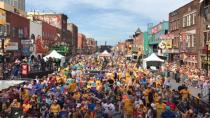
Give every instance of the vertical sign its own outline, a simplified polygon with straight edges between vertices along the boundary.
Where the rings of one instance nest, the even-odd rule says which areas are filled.
[[[4,10],[0,9],[0,25],[6,24],[6,12]]]

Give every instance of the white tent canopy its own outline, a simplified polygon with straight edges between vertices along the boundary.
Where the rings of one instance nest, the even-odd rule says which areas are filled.
[[[106,50],[99,55],[101,57],[111,57],[112,55]]]
[[[62,59],[64,56],[58,53],[57,51],[53,50],[50,54],[44,57],[44,60],[46,60],[50,58],[51,56],[51,58]]]
[[[147,68],[147,62],[160,62],[158,63],[162,62],[160,63],[164,62],[164,60],[159,58],[155,53],[152,53],[150,56],[144,59],[143,60],[143,67],[146,68]]]

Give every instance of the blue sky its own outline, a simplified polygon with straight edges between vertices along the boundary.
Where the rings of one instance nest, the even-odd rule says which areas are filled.
[[[108,45],[112,45],[116,44],[120,41],[122,41],[132,35],[139,26],[142,31],[146,31],[147,23],[153,23],[155,24],[159,22],[164,20],[168,20],[168,13],[187,3],[192,0],[26,0],[26,8],[28,12],[34,10],[50,12],[51,11],[59,13],[65,13],[69,18],[69,22],[75,23],[79,28],[79,32],[84,33],[88,37],[92,37],[96,39],[99,44],[104,44],[106,40]]]

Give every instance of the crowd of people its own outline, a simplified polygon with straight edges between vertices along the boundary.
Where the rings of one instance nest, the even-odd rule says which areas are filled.
[[[189,100],[190,93],[186,85],[180,86],[178,90],[171,90],[171,78],[166,73],[167,68],[155,72],[137,67],[136,63],[129,61],[122,57],[110,57],[80,56],[76,56],[69,61],[65,66],[58,68],[58,70],[51,74],[42,78],[27,82],[25,82],[18,86],[11,87],[0,92],[1,101],[0,116],[4,118],[17,118],[21,116],[28,118],[208,118],[210,117],[209,113],[203,113],[194,106],[199,105],[199,97],[196,104],[191,104]]]
[[[29,68],[29,70],[27,71],[35,73],[39,72],[43,72],[47,71],[54,70],[58,67],[60,66],[60,61],[54,58],[49,58],[47,62],[39,55],[37,57],[33,56],[32,56],[29,58],[25,57],[21,58],[14,58],[13,60],[6,58],[5,61],[4,75],[4,79],[17,79],[21,78],[21,65],[24,64],[28,64]],[[1,73],[2,75],[2,72]]]
[[[208,93],[209,89],[210,79],[208,75],[207,77],[207,72],[204,70],[193,67],[192,67],[185,65],[179,66],[175,64],[171,63],[167,63],[163,66],[162,70],[166,76],[171,78],[175,79],[177,83],[184,83],[189,87],[193,87],[197,89],[200,89],[202,92],[203,97],[208,97]]]

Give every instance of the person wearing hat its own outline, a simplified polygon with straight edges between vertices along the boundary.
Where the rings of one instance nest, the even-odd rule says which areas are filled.
[[[162,118],[176,118],[175,114],[170,110],[170,106],[166,106],[166,111],[164,111],[161,115]]]

